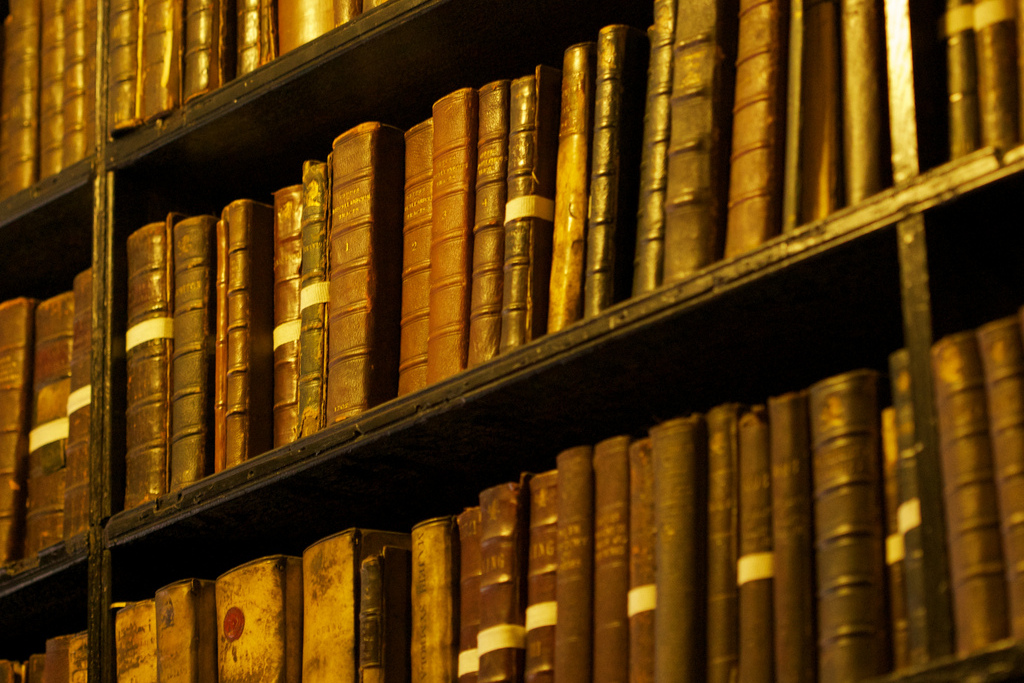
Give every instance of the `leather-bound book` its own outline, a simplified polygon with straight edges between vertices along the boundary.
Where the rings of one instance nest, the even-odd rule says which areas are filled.
[[[946,42],[948,91],[949,139],[951,159],[960,157],[980,147],[981,134],[978,85],[978,57],[974,27],[974,9],[972,0],[946,0],[946,10],[943,32]]]
[[[768,402],[770,430],[772,505],[771,515],[774,561],[773,599],[774,615],[775,678],[778,683],[814,683],[817,679],[817,631],[816,626],[814,533],[809,412],[807,392],[798,391],[771,398]]]
[[[1007,590],[994,466],[989,431],[989,422],[982,366],[974,331],[967,331],[945,337],[933,345],[931,353],[944,493],[957,652],[964,656],[1008,635]]]
[[[19,663],[7,660],[0,660],[0,683],[22,683],[22,668]]]
[[[359,615],[360,620],[359,673],[361,683],[407,683],[410,679],[410,550],[386,545],[379,554],[364,559],[361,568],[361,579]]]
[[[431,232],[429,330],[426,380],[428,384],[442,380],[466,368],[471,287],[473,213],[475,205],[476,161],[478,126],[478,104],[476,90],[464,87],[440,99],[433,106],[432,228]]]
[[[228,239],[227,226],[223,216],[216,223],[216,265],[215,288],[216,307],[214,365],[214,472],[220,472],[226,468],[227,363],[228,359],[228,345],[227,341],[228,319],[227,295],[228,291]]]
[[[68,655],[69,663],[69,683],[87,683],[88,679],[88,663],[89,658],[88,637],[88,632],[84,631],[71,635],[69,642],[69,651]]]
[[[737,568],[738,550],[738,449],[740,404],[728,403],[712,408],[706,415],[708,433],[707,538],[707,679],[709,683],[729,683],[736,680],[739,644]]]
[[[549,332],[556,332],[582,317],[587,218],[585,209],[588,205],[590,174],[590,147],[592,138],[597,45],[591,41],[570,46],[563,55],[561,108],[558,143],[552,256],[547,327]]]
[[[117,611],[115,618],[116,668],[118,681],[157,681],[157,618],[154,598],[128,604]],[[50,680],[50,640],[47,644],[46,678]]]
[[[181,580],[160,588],[155,594],[156,634],[156,671],[158,683],[217,683],[217,625],[215,581],[192,578]]]
[[[886,540],[885,555],[887,570],[891,638],[894,670],[900,670],[909,664],[908,631],[904,566],[905,551],[898,525],[899,493],[899,449],[897,441],[896,412],[894,406],[883,410],[881,414],[881,425],[885,503]]]
[[[43,682],[48,683],[70,683],[70,646],[72,635],[68,634],[46,639],[43,673]],[[144,619],[140,618],[139,623],[143,632],[146,628]],[[137,640],[145,641],[144,635]]]
[[[336,138],[333,147],[333,163],[330,284],[329,349],[326,423],[331,424],[356,415],[396,395],[397,389],[400,331],[401,252],[404,175],[404,134],[400,129],[374,122],[361,124]]]
[[[302,256],[300,288],[300,317],[301,321],[299,371],[299,437],[308,436],[318,431],[324,424],[326,389],[328,292],[329,251],[327,225],[329,213],[330,189],[328,164],[317,161],[306,161],[303,165],[303,203],[301,214]]]
[[[233,569],[218,577],[215,588],[218,631],[218,676],[220,683],[245,683],[251,681],[266,683],[298,683],[302,680],[303,586],[302,560],[298,557],[275,555],[254,560]]]
[[[65,55],[63,125],[62,154],[64,166],[69,166],[82,159],[92,156],[95,150],[96,78],[96,61],[95,38],[97,34],[97,12],[95,0],[64,0]]]
[[[65,448],[68,435],[67,402],[70,391],[70,371],[73,331],[74,292],[67,292],[37,304],[35,315],[35,356],[33,364],[33,386],[34,398],[32,428],[29,437],[25,555],[29,556],[63,539],[63,521],[65,474]]]
[[[63,116],[64,100],[65,48],[64,10],[65,0],[41,0],[40,78],[40,94],[38,119],[39,133],[39,179],[56,174],[63,168],[63,147],[64,125]]]
[[[558,562],[556,595],[558,610],[562,617],[556,628],[555,641],[555,679],[560,682],[591,680],[593,652],[593,637],[592,624],[594,585],[594,478],[592,447],[578,446],[564,451],[558,455],[558,539],[557,544]]]
[[[298,400],[299,365],[299,344],[301,333],[300,302],[302,247],[301,221],[303,188],[300,183],[274,192],[274,323],[273,336],[274,380],[273,421],[273,444],[275,448],[292,442],[298,437],[299,425]]]
[[[235,29],[234,3],[229,0],[185,0],[184,41],[184,50],[182,66],[182,102],[187,103],[199,96],[217,89],[233,78],[236,54],[234,49]]]
[[[1020,138],[1017,63],[1017,26],[1013,12],[986,10],[992,5],[986,5],[983,0],[974,0],[974,28],[977,56],[977,87],[982,145],[1005,149],[1014,146]]]
[[[237,13],[236,24],[236,76],[243,76],[278,57],[278,42],[277,3],[272,0],[236,0]]]
[[[420,522],[412,528],[411,621],[411,679],[413,683],[450,683],[457,678],[458,642],[459,634],[459,540],[455,517],[446,516]]]
[[[30,410],[34,340],[34,312],[36,303],[33,299],[21,298],[0,303],[0,386],[0,566],[21,557],[24,540],[26,480],[28,471],[28,434],[31,415]]]
[[[467,364],[472,367],[488,360],[498,354],[501,332],[501,313],[503,289],[504,222],[507,192],[507,187],[510,86],[509,80],[498,80],[485,85],[478,90],[478,138],[473,247],[472,283]]]
[[[140,0],[112,0],[109,5],[108,26],[108,132],[114,134],[136,127],[142,122],[139,107],[140,95],[138,73],[140,65],[138,51],[139,44]]]
[[[530,481],[530,501],[528,575],[526,619],[526,657],[524,679],[526,683],[550,683],[554,681],[555,639],[557,616],[557,580],[558,558],[557,550],[558,470],[552,470],[533,477]]]
[[[533,75],[515,79],[510,88],[510,115],[507,201],[505,211],[503,290],[499,350],[503,353],[543,335],[546,329],[551,258],[561,73],[552,67],[538,66]]]
[[[774,567],[772,528],[771,458],[770,453],[768,415],[764,406],[754,406],[742,415],[739,422],[738,494],[739,512],[739,556],[736,572],[739,596],[739,656],[738,683],[770,683],[774,682],[773,597],[773,579]]]
[[[429,119],[408,130],[405,135],[405,176],[401,330],[398,390],[399,396],[424,388],[427,384],[428,341],[429,329],[432,209],[433,119]]]
[[[594,471],[594,521],[593,678],[594,682],[611,683],[623,682],[629,680],[629,623],[628,619],[629,561],[630,548],[629,539],[629,436],[619,436],[604,440],[594,447],[593,465]]]
[[[45,663],[45,654],[32,654],[24,665],[23,683],[43,683],[43,678]]]
[[[818,609],[818,676],[821,681],[855,681],[888,671],[889,654],[884,566],[884,518],[882,508],[876,371],[856,370],[819,381],[809,389],[813,452],[814,506]]]
[[[92,273],[90,268],[76,276],[73,283],[74,301],[73,335],[70,374],[70,386],[67,404],[67,412],[69,423],[66,451],[66,474],[64,508],[64,539],[68,540],[85,531],[89,525],[89,485],[90,463],[92,311]]]
[[[681,0],[677,12],[680,19],[676,24],[671,105],[671,135],[668,153],[668,173],[665,208],[664,279],[668,283],[682,279],[721,257],[727,201],[729,152],[731,144],[738,15],[738,0]]]
[[[360,567],[366,557],[379,555],[385,546],[409,549],[411,545],[409,534],[358,529],[349,529],[318,541],[305,550],[302,557],[303,579],[302,680],[306,683],[358,682]]]
[[[141,17],[139,59],[139,115],[145,122],[166,115],[179,106],[181,93],[181,79],[183,36],[184,0],[141,0]]]
[[[173,227],[174,311],[171,392],[171,423],[169,453],[169,490],[174,491],[196,482],[213,472],[214,447],[211,405],[214,375],[214,326],[215,320],[214,279],[216,218],[212,216],[197,216],[180,221]]]
[[[357,17],[362,11],[362,0],[277,0],[277,11],[279,52],[282,55],[300,46]]]
[[[584,292],[584,316],[593,317],[609,306],[630,296],[633,279],[631,269],[636,239],[634,218],[638,208],[638,185],[633,170],[639,168],[643,126],[643,106],[649,48],[645,33],[624,25],[612,25],[602,28],[598,37],[592,162],[586,244],[587,253]]]
[[[126,350],[127,366],[127,443],[125,471],[126,487],[124,506],[128,509],[152,500],[167,490],[168,458],[168,439],[170,431],[171,356],[173,345],[173,264],[171,246],[171,230],[174,220],[169,216],[166,222],[148,224],[129,236],[127,242],[128,274]]]
[[[480,543],[480,508],[476,506],[464,510],[457,518],[460,538],[460,580],[459,601],[460,613],[459,622],[460,628],[458,666],[457,673],[459,683],[476,683],[479,666],[479,658],[477,648],[477,638],[480,620],[480,588],[481,566]]]
[[[654,517],[656,540],[655,550],[657,607],[655,613],[654,648],[654,680],[701,680],[705,678],[706,550],[706,528],[707,434],[704,416],[696,414],[663,422],[649,429],[652,444],[652,465],[654,485]]]
[[[39,45],[41,8],[39,0],[16,0],[9,5],[10,12],[4,21],[4,36],[3,87],[0,96],[0,198],[8,197],[32,185],[37,180],[39,167],[38,142],[38,114],[40,91],[40,50]]]
[[[519,481],[491,487],[480,492],[480,559],[482,570],[480,579],[479,610],[480,620],[477,641],[479,668],[477,679],[480,683],[512,683],[523,680],[525,657],[525,613],[527,590],[523,569],[527,566],[527,545],[529,498],[529,475],[524,474]]]
[[[630,545],[630,588],[627,599],[627,612],[629,620],[629,682],[634,683],[652,683],[654,679],[654,623],[656,603],[655,566],[655,535],[652,460],[652,449],[650,437],[632,442],[629,449],[630,471],[629,541]]]

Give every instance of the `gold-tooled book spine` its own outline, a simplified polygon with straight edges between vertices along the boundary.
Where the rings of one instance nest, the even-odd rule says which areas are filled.
[[[590,148],[593,124],[597,44],[592,41],[571,46],[564,51],[562,73],[561,107],[558,143],[552,254],[547,327],[550,332],[559,331],[583,315],[583,287],[586,250],[586,227],[590,174]]]
[[[602,441],[594,447],[593,465],[594,471],[594,545],[593,636],[593,683],[615,683],[629,680],[629,633],[628,610],[629,572],[629,484],[629,436],[617,436]]]
[[[201,579],[186,579],[168,585],[155,592],[156,645],[156,683],[217,683],[217,624],[215,582]]]
[[[501,333],[501,315],[503,287],[504,221],[507,193],[510,86],[509,80],[498,80],[478,89],[478,138],[475,213],[474,217],[472,281],[467,366],[473,367],[494,357],[498,353]]]
[[[558,470],[552,470],[530,478],[530,503],[528,573],[526,620],[526,653],[524,679],[526,683],[551,683],[554,679],[554,658],[557,605],[557,575],[558,561],[557,548]]]
[[[140,0],[110,0],[108,20],[108,130],[111,135],[141,125],[139,102],[140,93],[138,75],[139,59]]]
[[[69,429],[66,450],[66,475],[64,505],[64,539],[68,540],[85,531],[89,525],[89,476],[91,412],[92,291],[92,273],[90,268],[76,276],[73,283],[74,301],[73,333],[68,410]]]
[[[97,34],[97,15],[96,0],[64,0],[65,42],[64,101],[63,118],[64,127],[63,138],[63,163],[65,167],[93,155],[95,148],[96,83],[96,57],[95,38]]]
[[[317,161],[306,161],[303,165],[303,203],[301,211],[302,255],[300,286],[300,308],[301,328],[299,346],[299,385],[298,389],[299,437],[308,436],[318,431],[324,423],[326,391],[327,325],[328,305],[326,301],[304,301],[302,293],[327,286],[329,259],[327,228],[330,195],[329,164]]]
[[[44,178],[59,172],[63,168],[64,105],[65,45],[64,0],[42,0],[40,55],[40,99],[38,119],[39,133],[39,179]]]
[[[302,247],[301,220],[303,187],[300,183],[274,192],[274,302],[273,364],[274,372],[273,421],[273,444],[275,448],[295,441],[299,432],[298,386],[299,378],[299,345],[301,333],[300,298]]]
[[[0,303],[0,566],[21,557],[24,539],[26,482],[28,473],[28,435],[31,413],[34,336],[34,312],[36,303],[33,299],[19,298]]]
[[[1017,66],[1017,28],[1015,15],[1004,11],[997,14],[985,10],[997,5],[989,0],[975,0],[974,27],[977,56],[977,86],[981,126],[981,141],[984,146],[990,146],[1005,150],[1015,145],[1019,139],[1019,122],[1018,79],[1015,73]]]
[[[73,636],[69,634],[51,638],[46,640],[42,680],[46,683],[70,683],[70,662],[69,653],[71,640]]]
[[[4,36],[3,88],[0,97],[0,190],[0,198],[5,198],[31,186],[37,180],[39,167],[38,144],[38,114],[40,91],[40,38],[41,8],[39,0],[17,0],[10,4],[10,12],[4,21]]]
[[[279,53],[282,55],[326,33],[342,22],[336,23],[334,0],[278,0],[277,6]]]
[[[893,662],[893,668],[898,670],[909,665],[909,635],[907,614],[906,583],[903,560],[905,556],[903,537],[899,532],[898,515],[900,497],[899,488],[899,447],[897,442],[896,409],[890,406],[881,412],[881,427],[885,500],[886,541],[885,554],[889,592],[889,609]]]
[[[656,599],[655,592],[655,535],[651,439],[645,438],[633,442],[629,448],[630,472],[629,542],[630,546],[630,591],[627,598],[629,626],[629,682],[634,683],[652,683],[654,679],[654,612]]]
[[[43,683],[43,678],[45,663],[45,654],[32,654],[24,664],[23,683]]]
[[[736,681],[739,644],[737,569],[739,508],[737,499],[738,487],[738,424],[741,405],[733,403],[713,407],[706,415],[708,434],[707,540],[707,679],[709,683],[728,683]]]
[[[183,36],[184,0],[141,0],[141,8],[139,62],[139,116],[146,122],[166,115],[179,106],[181,99],[181,79]]]
[[[981,130],[978,85],[978,56],[973,18],[973,0],[946,0],[945,29],[948,89],[949,141],[951,158],[961,157],[981,146]]]
[[[226,221],[222,218],[216,223],[216,273],[215,288],[216,306],[214,368],[214,472],[220,472],[226,468],[226,456],[227,450],[226,435],[227,387],[227,325],[228,317],[227,296],[228,274],[228,242]]]
[[[157,616],[154,598],[128,604],[117,611],[115,618],[116,668],[118,681],[157,681]],[[47,672],[45,679],[50,680],[49,640],[48,640],[46,668]]]
[[[470,507],[457,517],[460,537],[460,589],[459,594],[460,616],[459,656],[457,673],[459,683],[476,683],[479,666],[479,658],[477,650],[477,637],[480,621],[480,586],[481,568],[480,537],[481,513],[479,507]]]
[[[236,76],[240,77],[252,72],[257,68],[269,62],[278,56],[278,38],[277,3],[273,0],[236,0],[237,9],[236,40],[237,57],[236,66]]]
[[[455,516],[425,520],[413,527],[411,535],[412,550],[411,603],[411,683],[450,683],[457,678],[459,623],[459,539]]]
[[[559,476],[557,525],[558,531],[557,549],[558,561],[556,597],[560,618],[555,633],[555,680],[565,683],[570,682],[582,683],[591,680],[593,653],[594,527],[594,483],[593,452],[591,446],[579,446],[562,451],[557,458]]]
[[[88,683],[88,667],[89,661],[88,632],[84,631],[72,635],[69,644],[69,683]]]
[[[217,89],[233,78],[236,54],[234,49],[235,27],[234,0],[185,0],[183,71],[182,76],[182,102],[186,103],[199,96]]]

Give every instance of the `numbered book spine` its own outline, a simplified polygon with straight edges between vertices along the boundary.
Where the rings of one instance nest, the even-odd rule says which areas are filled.
[[[737,570],[739,509],[738,500],[738,430],[740,405],[733,403],[716,406],[707,413],[708,443],[707,532],[707,680],[711,683],[728,683],[736,680],[739,643]]]
[[[436,681],[454,681],[457,677],[459,625],[459,538],[455,517],[448,516],[424,521],[414,526],[411,533],[412,553],[411,630],[411,683],[432,683]]]
[[[139,116],[146,122],[166,115],[179,106],[180,102],[184,7],[184,0],[141,0],[141,17],[139,59]]]
[[[480,538],[481,517],[479,507],[470,507],[457,517],[460,539],[460,588],[459,592],[460,626],[458,665],[458,683],[476,683],[479,666],[479,657],[477,647],[477,637],[480,621],[480,591],[481,569]]]
[[[526,621],[526,646],[525,683],[549,683],[554,680],[555,644],[557,613],[557,579],[558,557],[557,553],[558,471],[552,470],[533,477],[530,481],[530,504],[528,574]]]
[[[92,292],[92,273],[90,268],[76,276],[73,283],[74,301],[73,333],[68,411],[69,428],[66,452],[66,463],[64,539],[68,540],[85,531],[89,525],[89,494],[91,407]]]
[[[301,221],[303,188],[300,183],[274,192],[274,324],[273,337],[274,389],[273,412],[273,444],[275,448],[292,442],[298,437],[299,427],[298,398],[300,339],[301,334],[300,297],[302,250]]]
[[[155,635],[157,676],[158,683],[211,683],[217,680],[217,624],[215,582],[201,579],[185,579],[163,587],[155,593],[156,631]]]
[[[626,681],[629,677],[629,628],[627,604],[629,588],[629,436],[617,436],[602,441],[595,446],[593,458],[594,482],[593,668],[593,681],[603,683]]]
[[[199,96],[219,88],[234,76],[235,52],[234,48],[235,30],[235,18],[233,3],[228,0],[185,0],[184,41],[184,51],[182,67],[182,102],[187,103]]]
[[[328,288],[328,256],[327,221],[329,214],[330,185],[328,164],[317,161],[306,161],[303,165],[303,203],[301,212],[302,258],[300,286],[300,317],[301,321],[299,371],[299,437],[315,434],[323,425],[326,391]]]
[[[28,468],[28,436],[31,418],[34,335],[34,314],[36,303],[33,299],[19,298],[0,303],[0,396],[0,565],[9,563],[22,555],[25,526],[25,497]]]
[[[116,661],[117,677],[118,681],[140,680],[157,681],[157,616],[154,598],[128,604],[117,611],[115,618]],[[46,677],[49,681],[51,664],[50,649],[50,641],[47,642]]]

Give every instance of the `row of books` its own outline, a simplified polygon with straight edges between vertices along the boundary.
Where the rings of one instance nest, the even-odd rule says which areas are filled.
[[[46,640],[45,654],[33,654],[24,662],[0,660],[0,683],[88,683],[88,635],[86,631],[52,638]]]

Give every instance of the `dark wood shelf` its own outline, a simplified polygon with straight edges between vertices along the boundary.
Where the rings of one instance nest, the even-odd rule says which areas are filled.
[[[966,681],[973,683],[995,683],[1024,680],[1024,647],[1013,641],[1005,640],[966,658],[950,657],[943,658],[923,666],[909,668],[880,677],[869,679],[869,683],[960,683]]]

